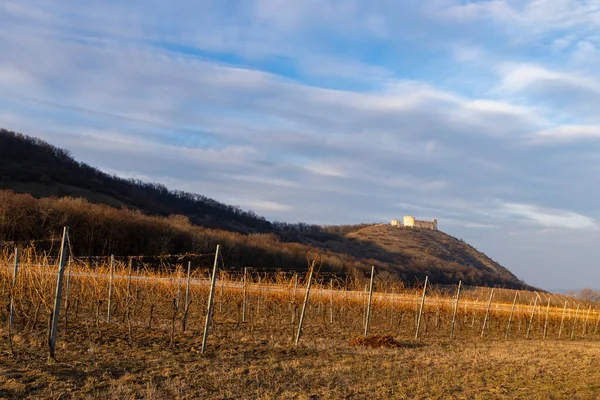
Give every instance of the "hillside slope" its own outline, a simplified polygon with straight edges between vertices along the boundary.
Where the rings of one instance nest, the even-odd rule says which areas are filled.
[[[365,276],[373,264],[381,276],[401,279],[409,284],[428,275],[433,283],[454,284],[460,279],[466,284],[522,288],[530,288],[503,267],[469,245],[444,233],[417,229],[396,228],[382,224],[343,225],[322,227],[313,225],[270,222],[251,211],[245,211],[196,194],[168,190],[164,186],[111,176],[73,159],[68,152],[35,138],[0,129],[0,248],[3,242],[33,240],[57,236],[63,225],[70,225],[75,233],[73,244],[79,255],[173,254],[190,252],[201,253],[210,251],[217,242],[226,248],[227,264],[235,267],[248,266],[263,270],[299,270],[307,268],[306,256],[317,252],[322,255],[323,270],[344,274]]]
[[[402,276],[410,276],[417,269],[421,275],[428,275],[433,282],[446,281],[449,274],[465,282],[474,281],[494,281],[503,286],[509,286],[521,281],[507,269],[463,241],[453,237],[441,231],[395,227],[385,224],[381,224],[361,229],[346,236],[358,242],[354,250],[349,248],[350,255],[358,249],[362,256],[374,259],[397,266],[398,273]]]

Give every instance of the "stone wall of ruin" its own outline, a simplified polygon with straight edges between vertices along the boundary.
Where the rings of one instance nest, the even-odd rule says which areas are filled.
[[[432,221],[417,220],[412,216],[404,216],[402,225],[399,220],[392,220],[391,223],[392,226],[401,227],[417,228],[434,230],[438,230],[437,219],[435,219]]]

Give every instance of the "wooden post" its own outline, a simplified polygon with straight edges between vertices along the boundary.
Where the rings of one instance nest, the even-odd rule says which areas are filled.
[[[190,292],[191,270],[191,261],[188,261],[187,276],[186,285],[185,300],[185,304],[183,322],[182,330],[185,332],[187,324],[188,315],[190,302],[189,303]]]
[[[365,285],[362,297],[363,299],[363,327],[366,326],[367,321],[368,303],[368,284],[365,284]]]
[[[580,305],[581,304],[577,304],[577,310],[576,308],[575,318],[572,327],[570,338],[572,340],[574,336],[575,328],[577,321]]]
[[[516,304],[516,302],[518,295],[519,292],[517,291],[514,298],[510,314],[505,335],[505,339],[508,339],[508,337],[512,320],[513,317]]]
[[[484,320],[482,328],[481,337],[485,336],[484,335],[485,330],[487,322],[488,322],[490,310],[493,298],[494,292],[494,288],[492,288],[485,317]]]
[[[244,268],[243,283],[243,289],[242,310],[242,322],[245,323],[246,321],[247,298],[247,267]]]
[[[68,316],[70,305],[69,292],[70,294],[70,282],[71,272],[72,256],[69,256],[67,267],[66,287],[65,290],[65,322],[64,320],[65,327],[65,331],[67,330],[68,324]]]
[[[220,249],[220,245],[217,245],[216,250],[213,268],[212,275],[211,285],[208,299],[207,312],[203,336],[201,351],[201,355],[203,355],[205,351],[211,317],[213,304],[215,286],[216,282],[217,270],[218,258]]]
[[[114,259],[114,255],[111,255],[110,260],[110,268],[109,287],[108,298],[107,319],[107,323],[110,324],[111,320],[112,295],[113,291],[114,269],[115,271]]]
[[[599,313],[594,329],[593,333],[592,338],[594,338],[597,332],[599,323],[600,323],[600,313]]]
[[[13,323],[14,317],[14,291],[17,284],[18,271],[19,267],[19,252],[17,247],[15,247],[14,264],[13,276],[12,289],[10,293],[9,320],[8,318],[9,334],[10,336],[10,326],[11,328]]]
[[[295,345],[298,346],[301,335],[306,309],[308,302],[310,290],[314,268],[314,262],[310,269],[308,281],[304,300],[299,321],[299,324],[295,341]]]
[[[130,343],[132,342],[132,338],[131,315],[131,305],[133,301],[131,290],[132,271],[133,261],[130,256],[128,259],[128,274],[127,278],[126,299],[126,309],[125,313],[124,320],[127,324],[128,332],[128,338]]]
[[[415,340],[418,339],[422,316],[424,309],[425,302],[426,292],[428,281],[428,276],[426,276],[421,301],[420,308],[417,321],[417,325],[415,335]]]
[[[459,300],[461,289],[462,281],[459,280],[458,288],[457,289],[455,305],[453,313],[453,317],[452,321],[450,337],[451,339],[454,335],[454,333],[456,318],[457,312],[459,305]]]
[[[473,309],[471,325],[471,327],[474,327],[476,312],[478,308],[479,297],[477,297]]]
[[[330,282],[330,324],[333,324],[333,284],[333,278]]]
[[[60,305],[64,272],[66,266],[67,248],[67,244],[69,228],[64,226],[59,261],[59,268],[57,276],[57,283],[55,297],[54,307],[52,315],[50,334],[48,343],[49,345],[49,360],[55,360],[55,351],[56,341],[59,319]]]
[[[219,307],[219,313],[222,313],[223,309],[223,303],[225,299],[224,290],[224,285],[223,270],[221,270],[220,274],[221,278],[220,285]],[[222,268],[224,268],[224,265],[222,265]]]
[[[548,296],[548,300],[545,318],[544,330],[543,335],[543,340],[545,340],[547,335],[548,322],[549,314],[550,300],[550,296]]]
[[[562,332],[562,331],[564,324],[564,320],[566,311],[567,301],[565,301],[565,302],[562,314],[561,321],[559,329],[558,338],[560,339]]]
[[[257,317],[260,315],[260,303],[262,291],[262,276],[259,275],[258,284],[258,293],[256,296],[257,299],[255,313]]]
[[[131,289],[132,271],[132,267],[133,261],[131,257],[129,257],[128,260],[128,272],[127,285],[127,289],[128,297]]]
[[[373,293],[374,271],[374,266],[372,266],[371,273],[369,289],[369,293],[367,309],[366,318],[365,323],[364,336],[367,336],[368,334],[370,322],[371,313],[371,309]]]
[[[293,298],[292,317],[292,324],[296,323],[295,322],[296,312],[296,306],[295,308],[296,303],[297,291],[298,281],[298,277],[297,273],[293,276],[295,276],[294,287],[293,294]]]
[[[526,333],[526,338],[529,338],[529,335],[532,324],[534,318],[538,297],[537,292],[536,294],[535,301],[534,301],[532,313],[528,325]]]
[[[390,325],[392,328],[393,330],[393,320],[395,305],[395,290],[393,287],[392,289],[391,303],[390,312]]]
[[[591,304],[588,309],[588,311],[586,317],[584,321],[584,325],[582,335],[585,336],[587,332],[587,325],[589,318],[591,310]]]
[[[180,302],[181,282],[181,270],[178,265],[176,269],[177,289],[176,295],[175,308],[178,310],[180,307]]]
[[[126,291],[127,295],[126,302],[126,311],[127,319],[129,320],[130,307],[131,305],[133,300],[132,295],[131,285],[132,281],[132,274],[133,260],[130,256],[128,259],[128,267],[127,286]]]
[[[9,291],[9,316],[7,320],[8,324],[7,328],[8,332],[8,338],[9,346],[11,354],[14,354],[13,346],[12,341],[12,328],[14,313],[14,298],[17,281],[19,262],[19,256],[18,247],[15,247],[15,256],[14,265],[13,280],[12,285]]]

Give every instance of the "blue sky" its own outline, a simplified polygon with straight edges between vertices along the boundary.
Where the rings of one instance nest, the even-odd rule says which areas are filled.
[[[196,192],[255,211],[271,219],[326,224],[385,221],[411,214],[419,218],[437,218],[441,229],[476,246],[531,284],[554,290],[600,285],[600,187],[596,185],[600,162],[600,3],[582,0],[406,1],[321,0],[165,1],[38,1],[0,1],[0,126],[40,137],[72,151],[74,157],[111,173],[164,183],[168,187]]]

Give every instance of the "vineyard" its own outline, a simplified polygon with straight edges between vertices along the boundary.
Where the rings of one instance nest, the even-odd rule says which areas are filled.
[[[11,339],[13,334],[21,332],[47,332],[49,338],[60,341],[61,334],[74,326],[85,327],[90,342],[109,331],[122,332],[130,343],[135,342],[139,333],[144,330],[163,334],[172,347],[184,333],[203,336],[202,353],[210,350],[211,337],[246,338],[266,343],[271,342],[301,344],[304,339],[347,341],[366,334],[390,336],[404,340],[430,340],[443,338],[512,339],[530,338],[547,340],[585,338],[592,339],[597,336],[600,313],[593,305],[554,294],[463,286],[434,286],[426,281],[419,287],[406,287],[401,283],[378,278],[376,273],[362,279],[341,279],[318,272],[318,255],[311,260],[309,273],[301,274],[287,272],[260,274],[248,268],[237,270],[228,267],[219,252],[212,254],[151,257],[78,257],[74,254],[66,255],[68,248],[66,243],[60,295],[57,303],[60,256],[28,247],[16,251],[6,246],[0,256],[0,295],[9,302],[0,315],[8,329],[8,340],[12,351],[16,351]]]

